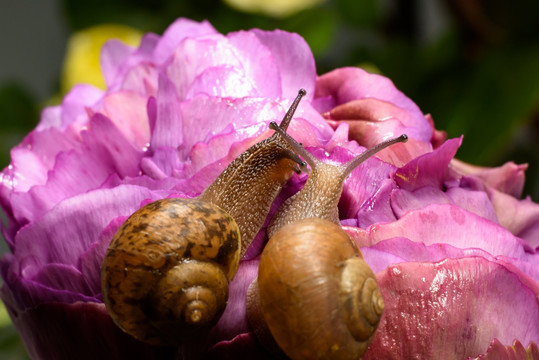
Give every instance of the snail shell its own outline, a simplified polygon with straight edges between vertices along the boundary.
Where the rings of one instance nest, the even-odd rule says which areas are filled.
[[[217,322],[225,308],[228,297],[228,284],[237,271],[239,260],[263,224],[273,201],[282,187],[294,172],[298,172],[305,164],[288,146],[278,133],[252,146],[234,160],[197,199],[165,199],[148,204],[133,214],[116,233],[107,251],[101,270],[103,299],[109,313],[118,326],[127,333],[140,340],[154,345],[175,345],[206,330]],[[286,129],[305,91],[301,89],[281,122],[281,126]]]
[[[156,345],[175,345],[186,335],[192,335],[213,325],[224,311],[228,295],[228,283],[237,271],[239,258],[240,234],[235,220],[223,210],[216,206],[196,199],[171,198],[155,201],[143,207],[130,216],[114,236],[102,265],[102,281],[103,297],[112,318],[119,327],[139,340]]]
[[[276,232],[262,254],[259,267],[258,283],[259,299],[264,319],[279,347],[292,359],[357,359],[365,352],[385,307],[375,276],[348,235],[337,225],[325,220],[313,218],[301,220],[286,226]]]

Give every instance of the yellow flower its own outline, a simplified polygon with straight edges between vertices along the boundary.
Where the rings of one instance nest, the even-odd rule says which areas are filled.
[[[111,24],[105,24],[91,27],[75,33],[71,36],[68,42],[62,71],[61,84],[61,93],[64,94],[70,90],[73,86],[79,83],[85,83],[93,85],[100,88],[105,88],[104,78],[103,78],[100,67],[100,51],[105,42],[111,39],[118,39],[128,45],[137,46],[140,42],[142,35],[140,31],[123,25]]]
[[[224,0],[228,5],[238,10],[253,13],[260,13],[275,17],[284,17],[319,4],[323,2],[323,0],[275,0],[271,1],[263,0]]]

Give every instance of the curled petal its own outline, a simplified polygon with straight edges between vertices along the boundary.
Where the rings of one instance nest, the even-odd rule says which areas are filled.
[[[317,80],[317,86],[315,96],[315,103],[319,104],[319,111],[323,113],[329,111],[339,105],[360,99],[376,99],[384,102],[390,107],[397,107],[391,109],[390,112],[396,111],[401,114],[401,110],[405,111],[404,124],[418,141],[430,142],[432,135],[432,130],[430,125],[416,104],[398,90],[388,78],[375,74],[371,74],[359,68],[341,68],[322,75]],[[359,110],[362,108],[357,106],[355,110]],[[371,111],[367,109],[367,114]]]
[[[518,165],[513,162],[508,162],[501,166],[500,167],[490,168],[481,167],[468,164],[457,159],[453,159],[451,162],[451,167],[460,174],[477,177],[483,181],[488,186],[502,192],[513,196],[517,198],[521,196],[525,178],[524,173],[528,166],[527,164]]]
[[[438,148],[431,152],[418,157],[413,160],[395,172],[395,179],[400,188],[408,190],[412,190],[424,186],[432,186],[441,188],[443,182],[446,178],[449,163],[462,143],[462,138],[448,140]]]

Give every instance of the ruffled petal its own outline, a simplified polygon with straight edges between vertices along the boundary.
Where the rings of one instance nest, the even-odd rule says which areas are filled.
[[[425,142],[430,142],[432,135],[432,131],[431,127],[416,104],[414,103],[400,91],[396,89],[393,83],[388,78],[375,74],[371,74],[359,68],[350,68],[337,69],[321,76],[317,80],[315,98],[320,112],[327,112],[339,105],[362,99],[377,99],[377,101],[383,101],[391,108],[390,113],[397,111],[405,116],[406,126],[416,139]],[[397,108],[404,110],[406,112],[400,112]],[[355,110],[360,110],[362,107],[356,107]]]

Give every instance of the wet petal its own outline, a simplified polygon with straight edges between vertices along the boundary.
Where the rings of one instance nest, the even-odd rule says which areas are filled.
[[[438,263],[402,263],[392,266],[377,275],[385,302],[385,309],[376,335],[363,359],[394,359],[419,357],[424,358],[463,359],[485,353],[492,339],[497,338],[503,343],[512,343],[515,338],[526,344],[539,338],[539,305],[537,301],[538,288],[537,283],[523,283],[518,276],[503,266],[478,257],[453,260],[448,260]],[[512,301],[506,300],[509,295]]]

